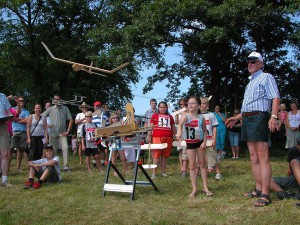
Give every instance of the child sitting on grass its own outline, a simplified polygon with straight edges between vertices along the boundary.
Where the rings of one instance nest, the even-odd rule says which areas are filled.
[[[29,188],[39,189],[44,182],[59,182],[61,179],[59,163],[59,157],[55,156],[53,146],[49,145],[46,145],[44,151],[43,158],[39,159],[40,160],[30,161],[28,163],[29,168],[30,166],[29,173],[29,180],[25,182],[24,190],[25,189],[31,189]],[[38,182],[34,182],[34,177],[38,178]]]

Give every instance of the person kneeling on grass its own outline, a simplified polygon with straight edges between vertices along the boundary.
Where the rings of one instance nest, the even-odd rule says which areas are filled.
[[[29,180],[25,182],[24,190],[25,189],[33,188],[35,189],[39,189],[44,182],[59,182],[61,179],[59,163],[59,157],[55,156],[53,146],[49,145],[46,145],[44,149],[44,158],[38,159],[40,160],[30,161],[28,163],[29,168],[30,166],[29,173]],[[34,182],[34,177],[38,178],[38,182]]]
[[[281,199],[285,199],[294,198],[299,199],[300,183],[300,138],[299,136],[296,140],[296,146],[291,148],[288,153],[288,160],[287,158],[288,166],[288,177],[276,177],[271,179],[270,188],[272,191],[276,192],[277,196]],[[298,197],[295,193],[291,192],[291,189],[296,189],[298,192]]]

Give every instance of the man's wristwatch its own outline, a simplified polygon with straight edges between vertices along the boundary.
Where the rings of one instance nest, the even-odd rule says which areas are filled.
[[[278,116],[276,115],[272,115],[270,116],[276,119],[278,119]]]

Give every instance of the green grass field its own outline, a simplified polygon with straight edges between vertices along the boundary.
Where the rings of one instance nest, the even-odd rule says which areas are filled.
[[[10,168],[9,181],[16,186],[11,189],[0,188],[0,224],[298,224],[300,217],[300,208],[295,207],[296,200],[280,200],[272,193],[273,204],[263,208],[256,208],[252,205],[256,199],[244,198],[242,194],[254,188],[249,160],[246,150],[239,160],[234,160],[228,157],[220,163],[224,179],[216,182],[212,173],[209,178],[209,187],[214,193],[214,197],[206,197],[202,192],[193,199],[189,199],[188,195],[191,190],[190,179],[181,177],[176,151],[168,161],[167,171],[170,176],[165,178],[158,177],[154,181],[160,192],[155,192],[152,187],[136,186],[135,201],[130,201],[130,194],[123,193],[108,192],[105,198],[101,197],[105,175],[95,171],[91,174],[87,173],[84,165],[80,165],[77,156],[69,156],[72,173],[63,173],[63,181],[59,184],[44,184],[40,190],[22,190],[24,182],[27,178],[27,172],[15,173],[15,159]],[[286,171],[286,157],[282,156],[271,157],[273,176],[284,176]],[[110,176],[110,183],[122,183],[117,177]],[[141,172],[139,172],[138,180],[144,180]],[[200,178],[198,182],[200,191],[202,186]],[[133,175],[126,175],[127,180]],[[24,170],[26,165],[22,162]],[[118,162],[119,168],[122,163]],[[61,160],[63,155],[59,154]]]

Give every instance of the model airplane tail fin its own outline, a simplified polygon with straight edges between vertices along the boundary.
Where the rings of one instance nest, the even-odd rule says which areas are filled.
[[[44,47],[48,53],[51,57],[51,58],[55,58],[51,51],[49,49],[46,45],[45,43],[41,42]]]

